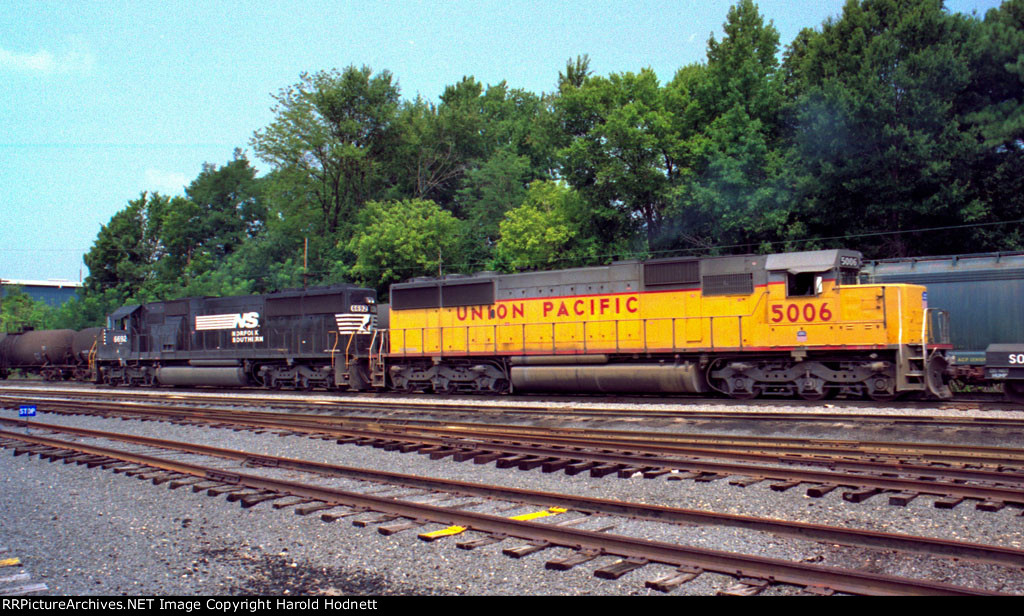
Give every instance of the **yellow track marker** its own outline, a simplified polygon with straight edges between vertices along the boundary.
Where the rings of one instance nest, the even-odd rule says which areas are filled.
[[[549,507],[548,509],[514,516],[508,519],[520,521],[527,521],[553,515],[557,515],[569,511],[565,508],[557,507]],[[419,538],[427,541],[431,541],[443,537],[455,535],[464,532],[468,528],[459,526],[451,526],[443,529],[426,533],[422,533],[418,535]]]
[[[0,567],[7,566],[14,566],[20,564],[20,559],[15,557],[15,558],[4,559],[0,559]]]

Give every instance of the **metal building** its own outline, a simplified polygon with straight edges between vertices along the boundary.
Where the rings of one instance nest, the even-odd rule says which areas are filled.
[[[59,306],[77,296],[78,290],[82,287],[81,283],[64,279],[60,280],[54,279],[42,281],[38,280],[31,280],[0,278],[0,298],[6,295],[8,288],[17,287],[34,300],[42,301],[51,306]]]

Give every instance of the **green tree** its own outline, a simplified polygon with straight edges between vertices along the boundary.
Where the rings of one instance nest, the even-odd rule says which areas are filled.
[[[603,244],[589,215],[589,209],[579,193],[562,183],[551,181],[536,181],[531,184],[525,201],[518,207],[507,212],[500,225],[501,236],[496,245],[495,260],[496,268],[507,271],[590,265],[602,261],[606,251],[616,247]]]
[[[799,233],[826,237],[955,225],[977,217],[984,205],[971,197],[969,164],[977,141],[963,130],[956,104],[969,82],[970,73],[965,52],[970,26],[967,19],[945,13],[941,0],[902,1],[896,0],[849,0],[840,19],[826,22],[820,33],[802,38],[800,51],[791,56],[787,73],[799,75],[791,90],[797,92],[794,138],[797,164],[792,173],[799,208],[793,219],[804,222]],[[862,238],[859,247],[869,254],[892,256],[945,252],[957,242],[955,236],[892,234]]]
[[[302,188],[308,191],[320,210],[320,231],[332,234],[352,224],[359,209],[367,200],[375,197],[385,183],[381,173],[382,163],[391,145],[392,134],[391,127],[399,106],[399,91],[387,70],[374,75],[369,67],[357,68],[350,66],[341,72],[334,70],[302,75],[299,83],[282,90],[276,95],[275,120],[265,129],[256,131],[250,143],[259,157],[279,169],[291,168],[304,180]]]
[[[15,286],[4,286],[0,300],[0,331],[9,333],[22,331],[26,329],[46,329],[52,327],[56,321],[53,314],[53,309],[41,301],[34,300],[19,287]]]
[[[671,113],[665,106],[665,96],[653,71],[645,69],[638,73],[613,74],[608,77],[587,77],[579,87],[564,79],[556,104],[564,129],[570,136],[569,145],[561,150],[563,177],[592,205],[592,215],[599,223],[605,243],[614,244],[621,238],[636,235],[642,245],[651,245],[658,236],[669,192],[678,172],[674,154],[678,135],[674,134]]]
[[[479,166],[466,172],[463,187],[458,191],[457,196],[472,233],[480,239],[480,245],[492,244],[499,236],[498,227],[506,212],[522,203],[526,195],[526,186],[530,179],[530,162],[525,156],[519,156],[507,149],[500,149]]]
[[[977,135],[977,148],[970,166],[970,184],[973,207],[964,210],[964,222],[992,223],[1024,220],[1024,0],[1006,0],[1002,5],[987,12],[983,22],[972,28],[969,43],[971,81],[960,101],[965,128]],[[1018,224],[987,225],[958,234],[962,246],[969,246],[974,250],[1001,250],[1024,249],[1024,229]]]
[[[249,237],[257,235],[265,226],[266,212],[255,170],[248,162],[241,150],[236,149],[233,160],[221,167],[208,163],[204,164],[201,173],[185,190],[186,196],[199,208],[195,219],[201,246],[215,259],[219,259],[231,253]]]
[[[122,297],[131,297],[139,293],[147,282],[155,279],[153,266],[161,255],[160,231],[164,214],[170,202],[169,198],[156,193],[150,194],[143,192],[138,199],[129,202],[125,208],[115,214],[107,225],[102,226],[93,245],[83,258],[91,273],[83,283],[87,292],[98,295],[108,289],[115,289]]]
[[[388,284],[417,276],[433,275],[459,268],[464,262],[462,243],[462,222],[431,201],[413,199],[387,202],[369,202],[361,213],[358,231],[349,242],[348,251],[357,256],[349,272],[357,282],[377,288],[383,295]]]
[[[779,34],[770,22],[766,24],[753,1],[742,0],[730,8],[724,27],[725,36],[719,43],[713,35],[708,42],[708,61],[705,67],[684,67],[670,85],[674,114],[677,119],[679,178],[673,190],[663,247],[712,249],[733,246],[749,251],[749,247],[777,237],[788,216],[788,195],[778,174],[784,169],[780,127],[781,96],[778,69]]]

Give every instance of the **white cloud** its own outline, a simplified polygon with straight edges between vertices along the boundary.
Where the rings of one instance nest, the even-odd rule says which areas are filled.
[[[9,69],[23,72],[53,74],[58,73],[80,73],[90,71],[95,64],[95,58],[92,53],[85,51],[68,51],[56,55],[47,50],[41,50],[34,53],[24,53],[11,51],[0,47],[0,69]]]
[[[165,195],[179,195],[183,194],[184,188],[189,182],[184,174],[171,171],[166,171],[150,168],[145,171],[144,185],[146,190],[159,192]]]

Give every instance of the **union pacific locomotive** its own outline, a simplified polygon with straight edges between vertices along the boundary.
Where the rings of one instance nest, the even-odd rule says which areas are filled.
[[[220,386],[495,393],[526,391],[658,393],[719,393],[733,397],[796,396],[813,400],[835,395],[864,396],[883,401],[908,392],[950,398],[946,353],[951,348],[947,313],[928,307],[926,288],[912,284],[858,284],[862,254],[845,249],[781,254],[626,261],[596,267],[504,275],[492,273],[415,280],[391,286],[391,305],[377,305],[374,291],[350,285],[241,297],[190,299],[126,306],[111,314],[89,365],[96,381],[109,384]]]
[[[371,363],[387,365],[388,384],[397,390],[486,391],[707,392],[712,390],[736,398],[776,395],[817,399],[840,394],[886,399],[910,391],[948,399],[945,352],[950,348],[947,314],[928,308],[925,287],[905,284],[857,284],[862,254],[844,249],[783,254],[616,262],[606,266],[547,272],[418,280],[392,286],[386,350]],[[385,384],[378,368],[374,385]]]

